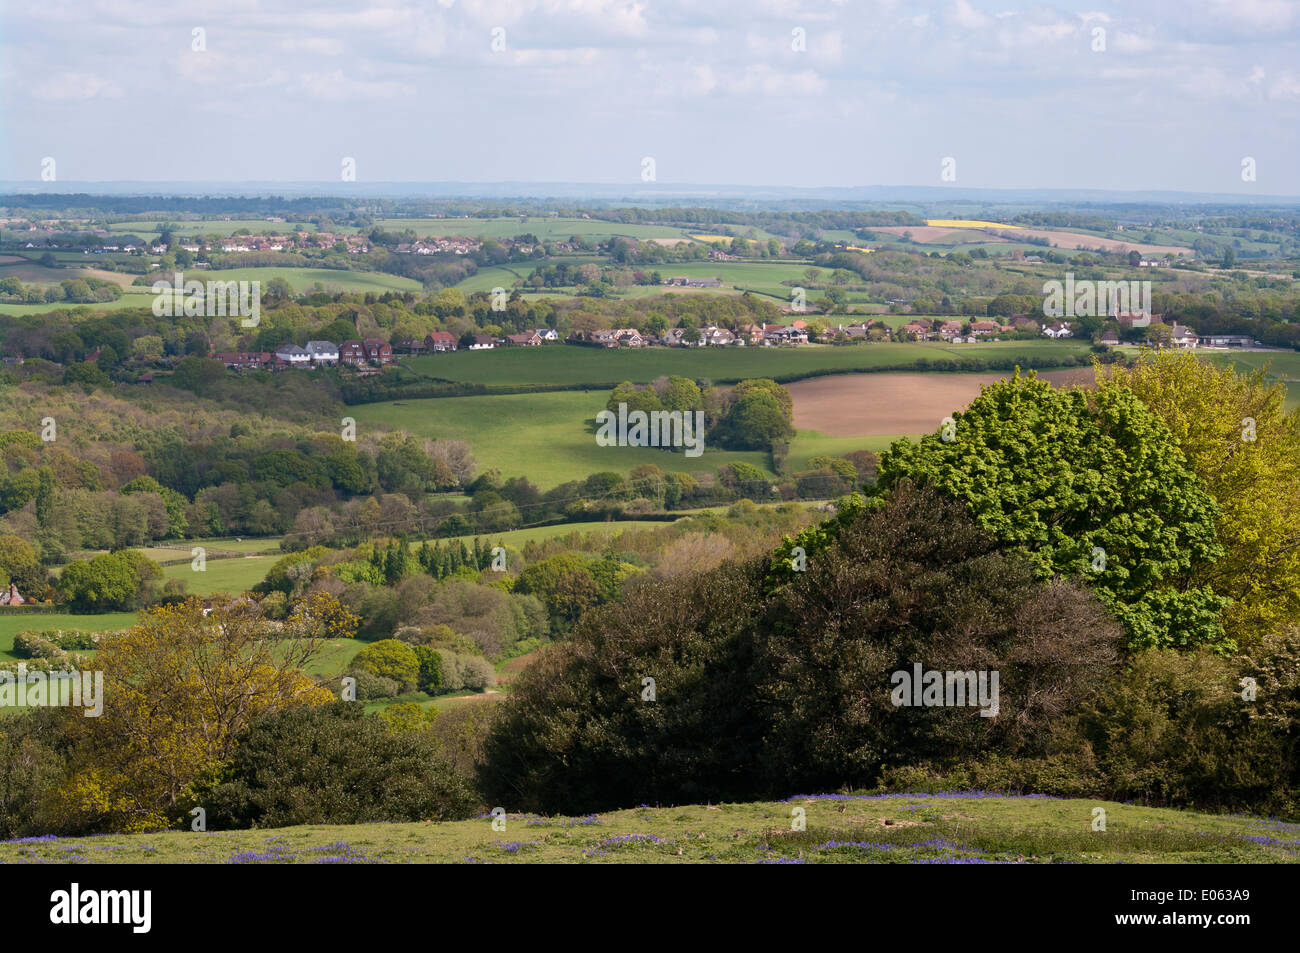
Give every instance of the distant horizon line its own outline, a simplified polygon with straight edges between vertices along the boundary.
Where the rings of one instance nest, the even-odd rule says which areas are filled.
[[[1089,198],[1191,200],[1241,204],[1272,202],[1300,204],[1300,194],[1261,194],[1144,188],[1017,187],[930,185],[827,185],[819,186],[747,185],[711,183],[643,183],[501,180],[468,181],[452,180],[375,180],[359,182],[320,180],[278,180],[134,179],[44,181],[0,179],[0,192],[16,195],[52,195],[73,194],[189,197],[193,195],[220,194],[227,197],[242,190],[273,191],[291,190],[304,196],[345,197],[350,193],[359,198],[541,199],[646,200],[695,196],[702,198],[763,197],[769,200],[805,199],[870,201],[874,200],[955,201],[983,198],[1026,196]],[[515,194],[502,194],[509,188]]]

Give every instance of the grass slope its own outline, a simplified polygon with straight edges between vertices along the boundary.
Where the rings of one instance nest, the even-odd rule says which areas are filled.
[[[31,838],[0,843],[0,863],[929,863],[1296,863],[1300,825],[1240,816],[1220,816],[1095,801],[966,793],[951,795],[815,796],[772,802],[633,809],[572,818],[509,814],[504,832],[492,831],[490,818],[448,823],[368,824],[199,833],[185,831],[86,838]],[[792,808],[806,810],[806,831],[792,832]],[[1107,831],[1092,831],[1092,810],[1106,809]]]
[[[766,453],[708,450],[696,457],[648,447],[601,447],[595,441],[595,414],[604,407],[607,392],[564,391],[537,394],[484,396],[396,401],[354,406],[348,409],[362,428],[368,423],[379,423],[425,437],[467,440],[481,468],[498,468],[504,476],[524,475],[543,489],[601,471],[614,471],[624,474],[641,463],[654,463],[666,471],[710,471],[735,460],[747,461],[767,473],[770,461]]]

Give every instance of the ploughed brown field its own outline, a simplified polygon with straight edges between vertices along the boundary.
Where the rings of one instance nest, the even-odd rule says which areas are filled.
[[[794,424],[797,429],[818,431],[828,436],[843,437],[929,433],[940,428],[943,418],[963,409],[979,395],[981,386],[1008,377],[1009,373],[880,373],[872,374],[836,375],[795,382],[787,385],[793,399]],[[1094,378],[1092,367],[1040,372],[1039,376],[1057,386],[1092,385]]]

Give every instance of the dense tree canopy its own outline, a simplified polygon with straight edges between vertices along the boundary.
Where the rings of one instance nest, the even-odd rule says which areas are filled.
[[[1209,582],[1206,572],[1223,551],[1214,532],[1219,509],[1182,454],[1165,424],[1131,392],[1110,382],[1096,390],[1058,389],[1031,373],[990,384],[954,421],[916,443],[901,439],[881,456],[878,488],[886,493],[905,478],[933,487],[963,503],[976,521],[1004,544],[1024,551],[1041,575],[1085,576],[1128,628],[1130,647],[1212,645],[1226,651],[1235,646],[1224,632],[1218,615],[1226,603]]]
[[[1234,601],[1223,613],[1226,632],[1243,646],[1300,618],[1300,412],[1285,410],[1286,385],[1269,382],[1263,369],[1242,375],[1185,352],[1144,352],[1133,367],[1107,366],[1098,373],[1133,392],[1162,419],[1188,463],[1218,504],[1217,533],[1225,554],[1202,572],[1206,582]]]

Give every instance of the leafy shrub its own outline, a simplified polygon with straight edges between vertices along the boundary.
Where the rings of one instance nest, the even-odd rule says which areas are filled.
[[[1079,715],[1077,731],[1092,746],[1113,798],[1165,805],[1272,812],[1293,815],[1300,810],[1300,630],[1294,629],[1263,639],[1249,656],[1227,661],[1205,651],[1183,654],[1153,649],[1136,655],[1122,679],[1115,680]],[[1256,700],[1246,701],[1242,678],[1254,679]]]
[[[352,661],[352,668],[367,671],[376,676],[393,681],[399,686],[398,694],[415,689],[419,678],[421,666],[420,659],[412,647],[406,643],[395,639],[385,639],[368,645],[359,651]]]
[[[257,721],[238,737],[233,754],[215,785],[196,791],[196,802],[207,806],[211,823],[218,828],[276,827],[310,824],[343,824],[460,819],[472,816],[477,806],[473,792],[438,754],[438,741],[425,730],[392,731],[378,716],[366,715],[354,704],[338,702],[318,707],[289,709]]]
[[[97,647],[100,634],[74,630],[43,630],[19,632],[14,636],[13,653],[21,658],[47,657],[71,650],[89,650]]]
[[[419,663],[417,686],[420,690],[430,694],[436,694],[442,691],[444,679],[443,673],[442,658],[439,652],[425,645],[417,645],[413,648]]]
[[[495,683],[495,672],[490,662],[480,656],[459,654],[446,650],[439,649],[443,674],[442,691],[459,691],[464,690],[479,691]]]
[[[399,683],[390,678],[376,675],[365,669],[352,669],[345,674],[356,679],[356,698],[362,701],[383,698],[391,698],[401,693],[401,687]]]

